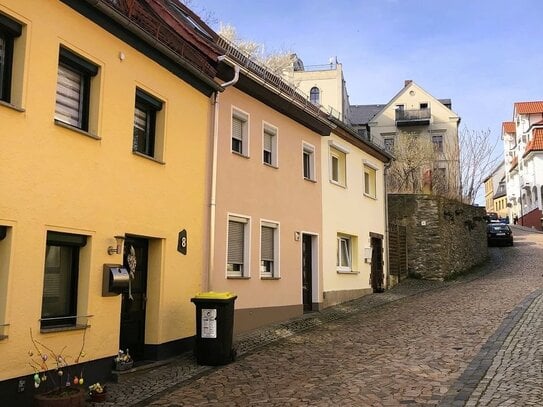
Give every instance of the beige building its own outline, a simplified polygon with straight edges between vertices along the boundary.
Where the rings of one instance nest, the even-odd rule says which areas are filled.
[[[323,210],[322,221],[322,240],[323,308],[356,298],[373,291],[379,292],[388,285],[387,242],[385,237],[386,213],[385,177],[386,165],[392,157],[385,152],[363,139],[347,126],[338,121],[333,121],[337,126],[329,137],[321,140],[322,194]]]
[[[337,61],[337,58],[330,58],[329,64],[304,66],[303,61],[294,54],[291,67],[283,71],[283,77],[300,91],[307,95],[310,101],[321,108],[332,116],[345,122],[349,123],[349,99],[346,86],[346,82],[344,77],[342,64]]]
[[[401,90],[385,105],[365,105],[351,106],[352,125],[361,132],[367,130],[372,141],[383,146],[394,154],[396,160],[394,167],[403,171],[391,172],[389,192],[430,192],[439,193],[453,198],[459,196],[459,161],[458,128],[461,118],[451,110],[451,101],[447,99],[437,99],[411,80],[407,80]],[[399,168],[406,163],[408,157],[416,164],[412,167]]]
[[[505,180],[505,163],[503,160],[483,182],[485,191],[485,206],[487,212],[496,212],[500,218],[505,218],[508,214],[506,189]]]

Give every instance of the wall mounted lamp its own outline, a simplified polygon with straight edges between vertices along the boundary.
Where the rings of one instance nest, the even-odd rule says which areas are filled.
[[[113,237],[116,239],[116,247],[110,246],[108,247],[107,251],[109,255],[117,254],[121,254],[122,250],[122,245],[126,237],[117,235]]]

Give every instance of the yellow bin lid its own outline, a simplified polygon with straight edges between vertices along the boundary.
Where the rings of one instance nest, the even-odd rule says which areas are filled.
[[[208,291],[210,292],[205,292],[196,294],[195,297],[197,299],[218,299],[223,300],[230,299],[237,296],[233,293],[229,292],[218,292]]]

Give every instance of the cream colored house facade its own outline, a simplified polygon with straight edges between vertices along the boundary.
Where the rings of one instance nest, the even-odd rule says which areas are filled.
[[[342,64],[337,61],[337,58],[331,58],[329,64],[304,66],[303,62],[294,53],[292,66],[283,71],[283,77],[297,88],[308,96],[310,101],[319,106],[325,111],[335,118],[348,122],[349,120],[349,98],[344,77]]]
[[[459,196],[459,179],[460,175],[459,162],[459,148],[458,129],[460,118],[451,108],[450,100],[439,100],[412,81],[406,80],[403,88],[368,122],[371,137],[377,144],[381,144],[394,153],[394,146],[398,144],[398,140],[402,134],[420,137],[433,145],[432,163],[426,168],[421,168],[421,178],[424,171],[430,171],[434,181],[445,180],[445,187],[447,194],[452,197]],[[388,191],[392,192],[403,192],[401,191]]]
[[[322,155],[321,160],[323,179],[322,183],[323,215],[322,238],[323,264],[322,268],[323,280],[323,308],[357,298],[373,291],[379,291],[388,286],[386,228],[385,165],[392,159],[387,154],[361,138],[340,123],[328,138],[323,138],[321,142]]]
[[[194,44],[194,51],[202,55],[198,60],[157,49],[162,38],[148,37],[119,2],[100,2],[101,9],[87,2],[3,0],[0,5],[0,39],[14,46],[12,55],[0,47],[0,58],[13,69],[10,77],[1,69],[3,87],[0,99],[0,151],[2,188],[0,211],[0,400],[28,406],[34,390],[30,360],[39,356],[31,343],[30,330],[37,341],[73,362],[84,344],[85,378],[89,384],[109,377],[119,348],[129,348],[134,360],[160,359],[190,348],[195,331],[194,307],[189,298],[201,290],[206,262],[207,177],[212,94],[220,89],[213,80],[214,68],[203,55],[213,55],[213,47]],[[147,11],[146,20],[161,24],[165,33],[168,28],[158,13]],[[128,282],[129,256],[133,247],[136,261],[130,288]],[[120,20],[130,27],[119,37],[115,28]],[[169,45],[188,40],[170,34]],[[26,381],[25,392],[17,392],[19,377]],[[178,251],[182,231],[189,241]],[[117,268],[125,268],[118,280]],[[56,368],[53,359],[48,368]],[[134,10],[133,17],[143,18]]]

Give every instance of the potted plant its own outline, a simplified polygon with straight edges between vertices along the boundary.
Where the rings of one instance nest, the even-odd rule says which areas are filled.
[[[89,386],[89,393],[91,401],[96,402],[103,402],[105,401],[107,397],[107,393],[106,386],[103,386],[98,382]]]
[[[114,359],[115,365],[115,370],[122,371],[126,370],[131,369],[133,365],[133,361],[129,353],[128,349],[125,350],[127,351],[119,350],[119,351],[117,355]]]
[[[45,392],[34,395],[35,405],[41,407],[78,406],[84,406],[84,397],[85,393],[82,387],[84,383],[83,370],[79,365],[81,358],[85,357],[84,348],[86,329],[83,332],[82,345],[78,354],[75,358],[65,354],[66,346],[59,352],[53,350],[33,337],[32,331],[30,328],[30,337],[34,348],[28,352],[30,359],[29,364],[33,368],[34,372],[32,380],[36,389],[43,387]]]

